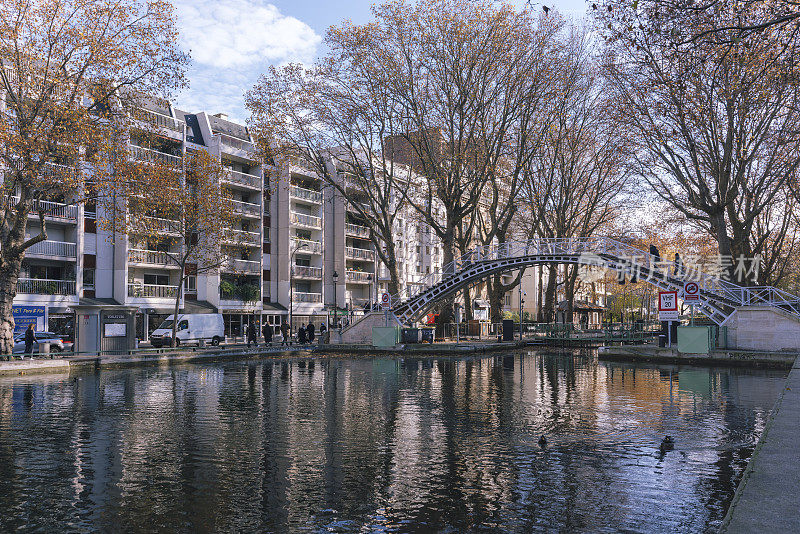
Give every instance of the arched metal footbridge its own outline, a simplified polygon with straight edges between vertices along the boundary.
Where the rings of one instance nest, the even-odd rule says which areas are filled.
[[[478,247],[444,267],[441,272],[432,273],[393,297],[395,315],[401,323],[410,324],[418,320],[437,303],[462,289],[491,275],[543,264],[577,264],[609,269],[633,278],[648,282],[661,290],[682,291],[685,281],[692,280],[700,286],[700,309],[718,325],[724,325],[739,306],[765,306],[781,309],[800,319],[800,297],[770,286],[742,286],[702,272],[661,260],[649,253],[613,239],[604,237],[569,239],[536,239],[526,242],[511,242],[489,247]]]

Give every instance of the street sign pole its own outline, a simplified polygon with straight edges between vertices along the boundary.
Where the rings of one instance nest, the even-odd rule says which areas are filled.
[[[672,337],[671,332],[672,334],[672,329],[671,327],[672,321],[668,321],[668,347],[671,348],[672,346]]]

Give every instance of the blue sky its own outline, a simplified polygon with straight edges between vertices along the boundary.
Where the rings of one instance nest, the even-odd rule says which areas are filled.
[[[178,107],[190,111],[224,112],[239,123],[247,118],[243,95],[269,66],[293,62],[311,63],[318,55],[324,53],[323,38],[328,27],[349,18],[359,24],[371,19],[370,7],[375,0],[222,0],[173,0],[177,10],[182,47],[192,52],[193,64],[189,71],[190,88],[178,95],[175,101]],[[548,0],[544,4],[561,12],[568,17],[582,18],[588,4],[583,0]],[[511,3],[520,4],[525,0],[516,0]]]

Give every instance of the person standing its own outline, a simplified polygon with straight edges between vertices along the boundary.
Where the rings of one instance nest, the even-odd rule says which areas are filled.
[[[265,322],[262,328],[263,338],[264,336],[264,341],[266,345],[271,345],[272,340],[273,336],[272,326],[267,322]]]
[[[25,355],[29,355],[32,359],[33,350],[33,346],[35,339],[35,334],[34,327],[33,323],[30,323],[26,331],[24,340],[25,342]]]
[[[257,339],[257,330],[254,321],[251,321],[248,326],[247,331],[247,347],[249,348],[252,342],[256,347],[258,346]]]
[[[298,331],[298,341],[301,345],[306,343],[306,332],[305,325],[301,323],[301,327]]]
[[[310,322],[307,328],[307,334],[308,342],[311,342],[310,343],[314,341],[315,333],[315,326],[311,323]]]

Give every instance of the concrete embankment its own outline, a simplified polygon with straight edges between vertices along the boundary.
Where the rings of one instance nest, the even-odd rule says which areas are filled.
[[[666,348],[649,345],[632,345],[628,346],[607,346],[598,348],[598,359],[603,360],[702,365],[721,365],[780,368],[791,368],[799,354],[795,352],[777,352],[725,349],[714,350],[707,354],[696,354],[680,353],[674,348]]]
[[[164,366],[177,364],[262,358],[292,358],[316,356],[359,355],[434,356],[478,354],[519,349],[527,346],[525,342],[495,343],[472,343],[456,344],[446,343],[407,345],[384,348],[361,345],[329,345],[277,346],[248,348],[244,346],[204,348],[185,348],[169,350],[145,350],[123,355],[69,355],[63,358],[51,359],[30,359],[6,361],[0,361],[0,375],[11,375],[38,372],[69,372],[70,370],[140,366]]]
[[[800,492],[797,487],[800,482],[800,453],[797,430],[800,426],[800,363],[795,362],[789,374],[783,391],[775,405],[769,422],[744,473],[722,525],[720,532],[734,534],[800,532]]]

